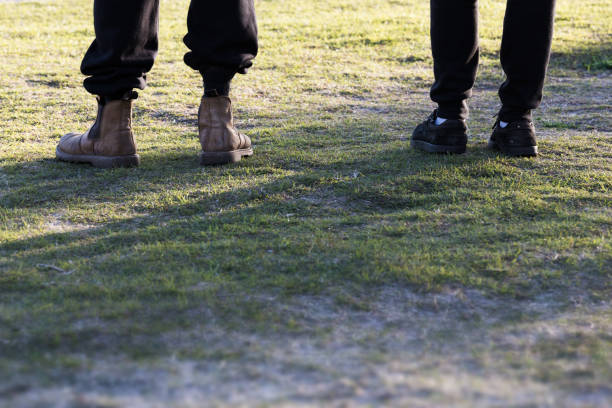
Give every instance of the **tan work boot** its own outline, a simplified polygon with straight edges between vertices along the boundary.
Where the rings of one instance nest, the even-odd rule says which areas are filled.
[[[230,98],[225,96],[218,96],[216,97],[203,97],[201,103],[198,115],[199,135],[202,151],[200,155],[200,163],[203,165],[211,165],[237,162],[241,160],[243,156],[251,156],[253,153],[250,137],[240,133],[234,126]]]
[[[57,159],[70,162],[89,163],[95,167],[105,168],[137,166],[139,162],[139,156],[136,151],[131,125],[132,111],[132,99],[113,100],[105,102],[102,98],[98,98],[98,112],[96,121],[90,129],[83,134],[70,133],[63,136],[60,140],[56,150]]]

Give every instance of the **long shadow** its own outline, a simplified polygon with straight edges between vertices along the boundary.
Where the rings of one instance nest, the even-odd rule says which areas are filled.
[[[398,279],[392,275],[373,277],[367,275],[367,268],[380,269],[375,257],[368,258],[376,249],[369,246],[369,223],[379,224],[381,217],[407,217],[407,223],[441,207],[478,201],[478,192],[470,190],[472,179],[491,180],[504,176],[505,168],[485,168],[479,164],[492,158],[492,154],[480,151],[464,156],[429,156],[408,150],[403,142],[391,142],[390,146],[370,155],[367,142],[354,153],[335,158],[312,156],[273,157],[267,152],[258,160],[231,167],[210,169],[208,183],[231,177],[237,179],[262,175],[292,171],[292,175],[267,178],[253,185],[215,193],[200,191],[185,204],[171,204],[158,207],[134,203],[132,210],[145,214],[72,232],[57,232],[3,243],[1,253],[6,259],[0,266],[6,272],[20,264],[29,266],[67,259],[86,259],[78,266],[82,273],[113,277],[120,275],[138,277],[144,268],[154,274],[166,274],[169,263],[179,270],[194,268],[223,274],[230,280],[278,284],[278,276],[288,275],[283,284],[293,286],[291,277],[298,273],[307,290],[315,288],[317,280],[323,275],[338,282],[343,281],[347,269],[356,272],[356,280],[383,282]],[[1,198],[4,209],[62,209],[61,202],[82,201],[95,205],[111,200],[124,200],[138,191],[159,191],[179,185],[197,183],[202,174],[200,168],[188,169],[193,163],[183,164],[187,173],[177,174],[176,162],[157,159],[152,163],[154,174],[144,170],[123,170],[108,172],[51,163],[45,165],[62,167],[64,178],[60,180],[43,180],[25,189],[43,195],[34,203],[21,201],[23,190],[10,191]],[[377,236],[387,236],[389,244],[396,245],[408,236],[412,249],[423,250],[417,243],[434,237],[444,246],[456,245],[450,229],[445,231],[375,231]],[[546,208],[518,208],[514,207],[512,219],[540,218],[550,222],[565,217],[563,213],[549,213]],[[502,231],[495,233],[486,231],[463,238],[463,244],[476,246],[483,240],[502,241],[510,238]],[[466,259],[452,256],[447,259],[430,260],[432,267],[444,268]],[[28,287],[11,280],[3,283],[4,289],[18,293]],[[338,229],[333,235],[343,244],[329,242],[322,232],[323,228]],[[314,246],[316,254],[325,253],[342,261],[335,263],[311,255]],[[202,251],[204,256],[197,254],[186,260],[181,253],[182,249]],[[454,233],[472,227],[473,220],[466,219],[465,226],[457,224]],[[436,175],[449,170],[458,176],[437,180]],[[165,260],[157,251],[169,251],[162,246],[177,247]],[[345,230],[349,230],[355,241],[342,239]],[[347,131],[343,126],[332,131],[342,134]],[[19,170],[5,168],[7,175]],[[35,291],[45,291],[45,287],[37,286]],[[66,168],[74,169],[66,178]],[[232,244],[244,240],[244,245]]]
[[[191,235],[221,225],[239,222],[246,217],[266,220],[255,224],[252,235],[263,234],[267,218],[287,214],[296,220],[308,219],[376,217],[382,214],[391,214],[409,209],[430,210],[448,203],[474,200],[461,176],[439,182],[434,175],[449,169],[461,175],[488,180],[503,176],[505,169],[484,168],[478,164],[489,160],[495,155],[478,149],[465,156],[429,156],[410,150],[405,141],[387,139],[386,147],[377,149],[375,154],[370,153],[381,140],[373,136],[374,141],[363,139],[350,146],[350,153],[337,153],[330,149],[321,152],[297,153],[289,148],[283,153],[283,146],[265,147],[252,159],[235,166],[206,169],[206,183],[215,183],[229,177],[236,179],[263,176],[256,184],[218,193],[198,192],[199,196],[185,204],[174,204],[158,207],[134,203],[132,209],[145,215],[92,227],[80,232],[51,233],[4,243],[0,252],[10,259],[25,251],[39,250],[37,254],[28,256],[41,262],[66,256],[87,256],[96,247],[108,251],[153,240],[182,238],[189,242]],[[84,201],[91,205],[103,204],[112,201],[129,200],[130,196],[142,192],[175,189],[177,185],[197,186],[202,181],[203,171],[188,153],[172,152],[166,155],[156,154],[148,159],[148,164],[138,169],[100,170],[48,160],[2,166],[2,172],[9,177],[9,189],[0,196],[0,203],[5,210],[35,209],[41,211],[61,210],[62,206]],[[348,125],[339,124],[325,130],[332,135],[329,144],[337,144],[339,135],[378,131],[365,123],[353,123]],[[191,228],[185,234],[182,222],[174,222],[171,228],[159,226],[160,219],[179,220],[183,217],[201,217],[187,221]],[[301,140],[310,138],[311,127],[294,129],[295,134],[301,134]],[[545,216],[550,219],[558,215],[525,210],[525,217]],[[72,242],[76,236],[87,242],[87,246]],[[290,171],[290,176],[274,176]],[[9,268],[12,262],[4,262],[4,268]],[[524,163],[528,167],[534,167],[534,163]]]
[[[8,181],[8,188],[0,193],[2,211],[36,211],[45,214],[75,205],[103,205],[111,201],[126,202],[135,194],[173,190],[178,186],[218,185],[226,180],[258,179],[247,187],[232,188],[219,192],[196,188],[187,203],[173,202],[159,206],[133,202],[132,211],[143,214],[67,232],[55,232],[11,240],[0,245],[0,303],[25,305],[27,310],[20,317],[3,317],[0,322],[4,356],[21,359],[47,352],[85,352],[169,355],[168,345],[155,339],[166,332],[191,327],[194,310],[206,310],[230,330],[277,327],[281,331],[290,326],[290,316],[277,315],[264,304],[247,296],[259,291],[280,293],[284,296],[325,293],[338,286],[364,292],[378,285],[404,285],[426,290],[436,285],[473,285],[503,296],[504,288],[496,287],[496,281],[511,281],[521,267],[509,267],[520,237],[496,227],[466,234],[482,220],[466,217],[454,219],[450,224],[434,215],[439,208],[456,208],[481,201],[476,183],[490,183],[507,175],[508,167],[483,165],[496,156],[479,146],[464,156],[429,156],[408,149],[407,141],[390,135],[379,122],[365,119],[336,123],[316,123],[283,129],[286,134],[253,131],[257,156],[234,166],[203,169],[197,166],[196,151],[146,152],[144,165],[137,169],[100,170],[47,160],[2,165],[1,173]],[[574,288],[582,295],[594,288],[601,291],[602,265],[586,258],[570,268],[581,272],[579,285],[570,275],[553,284],[535,276],[528,280],[533,286]],[[568,216],[564,213],[515,206],[503,223],[532,221],[531,231]],[[488,267],[488,255],[471,256],[467,253],[492,242],[508,242],[498,269]],[[533,267],[552,271],[567,265],[553,258],[542,260]],[[74,327],[80,320],[95,317],[107,323],[79,329]],[[519,291],[511,291],[510,297],[529,296],[531,289],[518,279]],[[191,119],[162,112],[160,118],[173,118],[180,124],[191,124]],[[71,274],[63,275],[44,268],[46,264],[60,265]],[[434,245],[445,251],[445,257],[427,257]],[[537,162],[520,162],[522,168],[537,169]],[[396,120],[394,128],[407,127]],[[453,234],[462,234],[460,243]],[[602,266],[611,266],[609,257]]]
[[[553,51],[551,55],[551,67],[556,68],[576,70],[599,71],[612,71],[612,42],[601,41],[600,43],[587,46],[570,49],[566,51]]]

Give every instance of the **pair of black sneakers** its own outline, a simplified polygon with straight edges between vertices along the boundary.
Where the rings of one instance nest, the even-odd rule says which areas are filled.
[[[436,125],[437,109],[426,120],[417,126],[412,135],[411,144],[413,148],[432,153],[451,153],[460,154],[466,152],[467,136],[467,128],[465,120],[455,120],[449,119],[440,125]],[[495,123],[488,145],[489,148],[500,151],[508,156],[538,156],[538,150],[535,133],[535,127],[531,121],[524,119],[510,123],[506,127],[501,128],[499,118]]]

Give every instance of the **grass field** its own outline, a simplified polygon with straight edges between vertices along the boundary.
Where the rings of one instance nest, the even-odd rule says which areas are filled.
[[[484,149],[498,106],[496,91],[504,76],[497,61],[505,1],[481,1],[482,63],[471,108],[469,153],[459,156],[429,156],[409,149],[408,140],[413,127],[434,109],[427,92],[432,79],[428,31],[428,1],[408,0],[257,0],[262,51],[249,75],[236,78],[233,88],[238,126],[254,140],[255,156],[236,165],[201,169],[197,163],[196,112],[202,90],[199,77],[182,63],[187,0],[162,1],[160,56],[135,107],[134,127],[143,165],[136,169],[101,170],[54,161],[54,148],[62,133],[86,129],[95,116],[95,100],[82,89],[79,62],[93,37],[91,1],[79,0],[0,3],[0,278],[0,407],[395,406],[426,407],[612,407],[612,8],[607,0],[559,0],[555,42],[544,102],[535,119],[542,155],[535,160],[501,157]]]

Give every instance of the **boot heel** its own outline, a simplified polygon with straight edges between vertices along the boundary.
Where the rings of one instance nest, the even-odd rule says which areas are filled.
[[[410,143],[413,148],[430,153],[449,154],[462,154],[466,152],[466,145],[439,145],[428,143],[424,141],[412,139]]]
[[[87,163],[95,167],[100,168],[132,167],[137,167],[140,163],[140,158],[138,154],[122,156],[108,156],[86,155],[75,155],[63,152],[58,146],[56,149],[56,158],[61,161],[76,163]]]
[[[226,152],[200,152],[200,165],[218,165],[238,162],[244,157],[252,156],[253,152],[252,148],[247,149],[243,149]]]
[[[531,147],[526,147],[510,148],[502,149],[502,152],[510,156],[521,157],[534,157],[538,156],[538,147],[536,146],[529,146]]]

